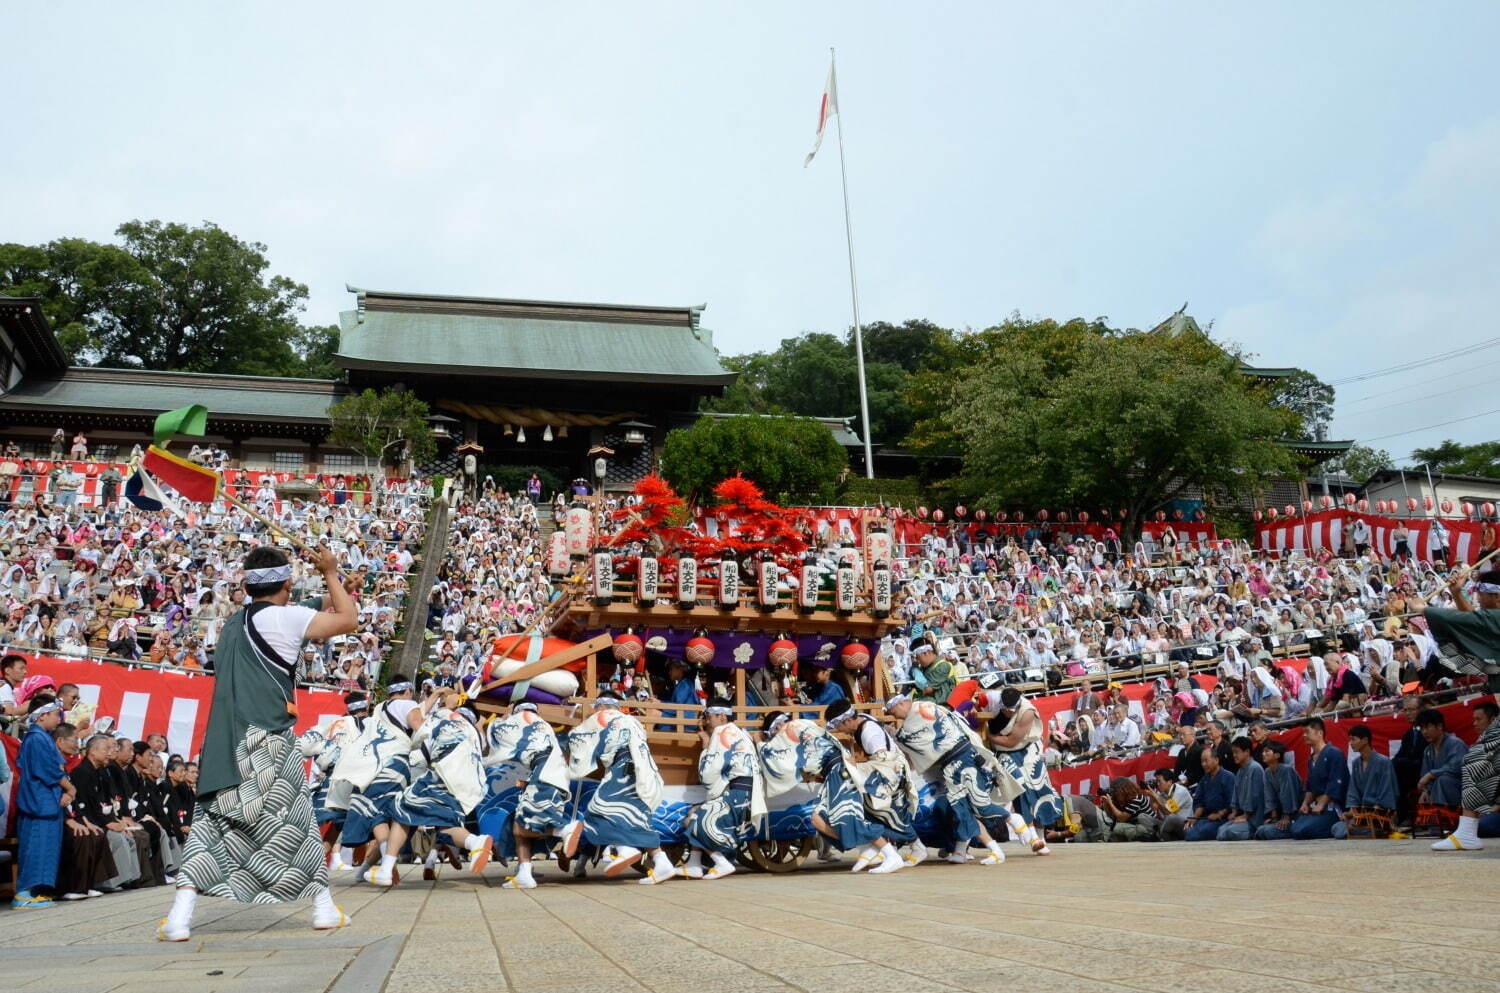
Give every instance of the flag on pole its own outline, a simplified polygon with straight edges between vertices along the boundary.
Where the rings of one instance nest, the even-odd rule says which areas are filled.
[[[837,98],[835,68],[831,61],[826,85],[821,98],[815,143],[813,148],[806,157],[804,167],[809,165],[820,148],[829,117],[837,113]]]
[[[209,503],[217,498],[221,481],[219,474],[213,470],[188,461],[153,445],[147,449],[139,466],[156,479],[170,487],[187,500],[202,503]]]
[[[153,437],[155,445],[164,448],[168,445],[174,436],[179,433],[195,436],[202,436],[206,430],[207,411],[204,405],[195,404],[162,413],[156,418],[153,429]]]
[[[124,495],[135,507],[146,511],[155,512],[165,509],[177,514],[182,514],[181,509],[161,488],[153,477],[143,468],[139,468],[127,479],[124,489]]]

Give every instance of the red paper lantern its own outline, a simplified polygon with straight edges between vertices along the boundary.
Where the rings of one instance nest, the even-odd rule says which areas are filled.
[[[917,509],[917,516],[921,519],[925,520],[928,516],[929,512],[927,506],[919,506]]]
[[[1261,522],[1263,518],[1263,514],[1261,510],[1257,509],[1253,513],[1253,518],[1257,523]]]
[[[706,637],[698,636],[689,640],[685,647],[684,654],[686,661],[694,665],[701,666],[707,665],[712,662],[716,651],[714,643]]]
[[[1184,519],[1183,511],[1179,508],[1175,508],[1172,513],[1173,520],[1180,521]]]
[[[967,508],[963,505],[959,505],[955,508],[954,513],[957,518],[962,519],[967,516]]]
[[[1364,498],[1360,498],[1356,504],[1358,510],[1363,513],[1369,511],[1369,501]]]
[[[1043,522],[1049,521],[1049,510],[1043,509],[1038,511],[1037,516],[1038,521]]]
[[[1296,509],[1295,505],[1290,503],[1284,507],[1284,514],[1289,517],[1296,516]]]
[[[1116,520],[1120,521],[1124,521],[1128,515],[1128,513],[1125,509],[1121,509],[1116,516]]]
[[[1382,500],[1378,500],[1376,503],[1376,512],[1382,514],[1387,513],[1389,504],[1388,501]]]
[[[616,661],[625,664],[632,664],[639,660],[644,653],[645,648],[643,640],[633,633],[627,632],[615,636],[613,640],[612,652]]]
[[[1088,511],[1080,511],[1078,517],[1080,523],[1087,524],[1090,518]]]
[[[1159,510],[1155,512],[1155,520],[1158,522],[1162,522],[1166,520],[1166,514],[1164,510]]]
[[[1474,516],[1475,508],[1474,504],[1465,500],[1462,505],[1462,510],[1466,518],[1471,518]]]
[[[1201,508],[1194,511],[1194,521],[1202,522],[1206,520],[1206,512]]]
[[[1423,505],[1425,510],[1431,512],[1434,508],[1434,499],[1430,496],[1423,496]]]
[[[1311,513],[1313,509],[1313,503],[1310,499],[1303,501],[1303,513]]]
[[[1407,506],[1408,512],[1415,512],[1418,508],[1419,504],[1416,498],[1407,498]]]
[[[988,515],[986,511],[982,508],[980,508],[975,511],[976,520],[982,523],[987,519]]]
[[[1002,510],[1002,511],[997,512],[997,521],[1003,524],[1008,520],[1009,516],[1008,512]]]
[[[789,667],[796,663],[798,655],[796,643],[787,639],[779,639],[771,644],[768,654],[769,659],[772,664],[781,667]]]
[[[1446,515],[1452,513],[1453,507],[1452,501],[1448,499],[1443,499],[1440,505],[1442,513]]]
[[[1496,505],[1492,502],[1484,502],[1481,506],[1481,511],[1485,517],[1494,517],[1496,510]]]
[[[932,518],[934,522],[941,523],[945,518],[944,512],[940,509],[935,509],[932,514]]]
[[[851,642],[844,645],[840,651],[841,663],[846,670],[861,671],[868,667],[870,660],[870,652],[864,645],[858,642]]]
[[[1273,521],[1276,520],[1279,514],[1278,510],[1274,507],[1270,507],[1267,511],[1268,518]]]
[[[1067,523],[1069,516],[1067,511],[1063,510],[1058,512],[1057,518],[1060,523]]]
[[[1025,516],[1024,511],[1018,510],[1013,513],[1014,520],[1017,524],[1024,522]]]
[[[1320,504],[1323,510],[1331,509],[1334,505],[1334,499],[1329,495],[1324,494],[1320,499]]]
[[[1346,492],[1343,496],[1344,503],[1350,507],[1354,506],[1356,502],[1355,494]]]

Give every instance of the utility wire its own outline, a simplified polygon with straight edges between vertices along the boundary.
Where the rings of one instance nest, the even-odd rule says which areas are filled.
[[[1436,428],[1480,418],[1500,414],[1500,409],[1498,409],[1451,420],[1391,434],[1364,439],[1365,443],[1389,439]]]
[[[1353,376],[1331,381],[1328,385],[1337,386],[1392,375],[1446,361],[1500,345],[1500,336],[1447,352],[1421,359],[1392,366]]]
[[[1372,400],[1384,399],[1393,394],[1405,391],[1455,377],[1462,376],[1478,370],[1500,365],[1500,359],[1483,364],[1408,385],[1395,388],[1384,394],[1373,394],[1340,403],[1340,406],[1350,406]],[[1474,385],[1485,385],[1482,383]]]

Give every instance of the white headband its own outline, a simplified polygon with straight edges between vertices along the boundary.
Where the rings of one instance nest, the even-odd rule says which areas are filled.
[[[536,713],[540,710],[535,703],[529,702],[523,702],[513,707],[513,712],[531,712]]]
[[[776,730],[790,719],[789,715],[784,713],[777,716],[768,727],[766,731],[768,735],[776,732]]]
[[[246,570],[243,581],[247,584],[256,585],[283,582],[292,578],[292,569],[289,563],[283,565],[258,569]]]
[[[714,706],[710,706],[705,708],[703,712],[708,715],[716,715],[729,717],[733,718],[734,714],[733,708],[728,707]]]
[[[391,684],[387,687],[387,691],[388,695],[409,691],[414,688],[413,683],[404,681]]]
[[[883,707],[885,711],[889,712],[892,707],[897,704],[909,700],[908,694],[899,693],[885,700]]]
[[[60,712],[64,709],[61,704],[54,700],[30,712],[29,717],[34,718],[50,712]]]
[[[368,709],[369,705],[368,699],[350,702],[346,704],[346,713],[353,714]]]

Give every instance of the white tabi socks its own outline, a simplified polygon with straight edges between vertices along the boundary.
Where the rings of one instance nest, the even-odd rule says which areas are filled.
[[[703,876],[704,880],[714,880],[724,878],[736,872],[736,867],[721,853],[713,852],[710,856],[714,866]]]
[[[702,860],[702,852],[697,849],[690,849],[683,871],[688,879],[702,879],[705,875]]]
[[[331,892],[328,887],[324,885],[314,897],[313,926],[315,930],[331,930],[346,926],[350,921],[349,917],[334,903]]]
[[[158,940],[173,942],[187,941],[190,937],[191,922],[198,894],[196,890],[190,887],[180,887],[175,890],[174,902],[168,916],[163,919],[158,928]]]
[[[908,863],[914,865],[923,862],[928,856],[929,852],[926,846],[919,839],[912,842],[909,848],[909,852],[907,858]]]
[[[654,885],[662,883],[678,875],[678,871],[661,849],[657,848],[652,854],[653,865],[648,871],[646,878],[639,881],[640,885]]]
[[[1026,823],[1018,814],[1012,813],[1007,822],[1011,832],[1022,844],[1029,846],[1034,854],[1041,855],[1050,854],[1050,850],[1034,825]]]
[[[887,842],[880,850],[880,863],[869,871],[871,875],[892,873],[906,867],[906,862],[899,854],[893,844]]]
[[[1479,851],[1485,848],[1477,833],[1478,818],[1473,816],[1460,816],[1457,828],[1452,834],[1430,846],[1433,851],[1445,852],[1450,851]]]
[[[354,867],[354,849],[349,846],[343,846],[335,849],[330,869],[337,871],[352,871]]]
[[[866,847],[859,855],[850,871],[854,873],[860,872],[879,861],[880,857],[880,853],[873,847]]]
[[[536,888],[537,884],[533,876],[531,861],[519,861],[516,875],[502,882],[502,888],[517,889],[527,889]]]
[[[989,855],[980,861],[980,865],[994,865],[1003,864],[1006,857],[999,843],[992,840],[986,846],[990,853]]]

